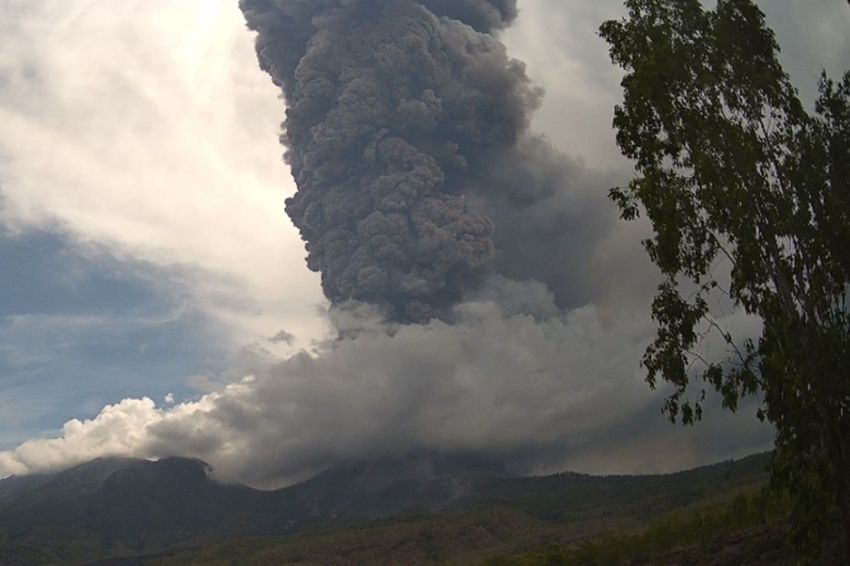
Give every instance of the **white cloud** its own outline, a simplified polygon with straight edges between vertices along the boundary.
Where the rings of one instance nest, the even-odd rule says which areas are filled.
[[[181,266],[176,275],[188,280],[200,307],[218,318],[240,342],[271,335],[282,326],[293,328],[304,341],[321,332],[314,305],[323,301],[316,276],[305,270],[302,243],[283,212],[283,199],[295,189],[280,156],[277,134],[284,108],[273,85],[257,68],[251,37],[234,2],[227,0],[189,0],[178,2],[126,2],[114,5],[77,0],[69,2],[13,0],[0,4],[0,21],[8,22],[0,37],[0,181],[5,202],[0,221],[21,230],[58,225],[82,242],[96,242],[118,257],[151,262],[159,266]]]
[[[55,439],[34,440],[23,444],[13,452],[0,452],[0,475],[21,474],[65,468],[99,457],[114,456],[135,455],[139,445],[146,435],[145,427],[156,420],[158,414],[153,402],[149,399],[134,400],[128,399],[114,405],[105,407],[95,419],[84,421],[74,419],[64,425],[61,438]]]

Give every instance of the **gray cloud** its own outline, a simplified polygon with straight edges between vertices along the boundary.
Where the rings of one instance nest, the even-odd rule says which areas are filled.
[[[517,0],[422,0],[422,4],[426,6],[435,14],[462,21],[479,31],[488,32],[504,27],[512,22],[517,17]]]
[[[782,50],[780,60],[807,103],[812,104],[816,97],[818,80],[821,70],[825,70],[836,79],[850,68],[850,37],[847,32],[850,27],[850,6],[845,2],[829,0],[812,0],[804,2],[797,0],[762,0],[757,2],[766,15],[768,24],[775,31]]]
[[[261,35],[258,45],[264,66],[286,90],[290,136],[303,136],[304,149],[292,149],[288,158],[303,189],[315,192],[289,206],[310,243],[311,265],[334,274],[326,288],[334,299],[357,298],[396,310],[397,318],[423,321],[439,310],[443,317],[418,324],[389,324],[366,305],[342,304],[330,310],[331,337],[312,351],[281,360],[250,351],[233,374],[250,376],[244,380],[209,379],[202,398],[162,409],[145,399],[129,399],[107,408],[91,421],[70,421],[60,438],[32,442],[0,455],[0,474],[50,469],[106,453],[142,456],[193,455],[212,462],[223,477],[267,485],[296,480],[343,459],[417,450],[489,452],[525,470],[614,472],[667,471],[769,447],[772,431],[755,422],[750,404],[737,416],[711,405],[707,422],[687,432],[669,425],[659,412],[664,391],[649,392],[637,361],[654,330],[646,312],[656,276],[638,245],[647,227],[620,223],[605,197],[608,187],[628,177],[628,167],[612,161],[610,112],[619,95],[617,77],[595,32],[601,19],[618,15],[621,2],[567,3],[555,9],[545,3],[526,3],[514,26],[510,2],[319,0],[243,1],[243,7]],[[794,20],[809,3],[761,3],[777,28],[789,68],[808,69],[809,62],[847,60],[829,51],[845,40],[829,39],[844,23],[846,7],[818,2],[810,15],[825,32],[807,35]],[[519,64],[511,62],[497,37],[529,61],[528,74],[553,94],[532,123],[556,145],[583,159],[565,157],[526,129],[538,97]],[[456,65],[446,77],[428,71],[434,45],[445,47],[444,60]],[[757,332],[754,323],[733,313],[723,324],[742,338]],[[497,121],[466,110],[489,107],[509,125],[503,132],[492,129]],[[470,277],[455,281],[448,274],[462,261],[476,265]],[[426,85],[389,73],[408,68],[420,72]],[[464,106],[468,86],[452,73],[468,74],[478,90]],[[474,232],[469,250],[452,245],[467,228]],[[708,357],[724,357],[723,344],[706,344]],[[506,98],[492,98],[497,85],[508,85]],[[416,270],[418,254],[428,258],[424,271]],[[355,31],[369,36],[359,44]]]
[[[597,303],[604,297],[607,285],[600,283],[605,275],[594,269],[594,259],[605,239],[616,230],[618,220],[615,208],[604,198],[608,190],[619,179],[614,175],[594,172],[572,159],[561,154],[542,137],[526,136],[510,149],[492,154],[478,167],[474,167],[469,186],[469,203],[473,210],[493,220],[494,228],[492,236],[496,251],[492,269],[499,275],[521,281],[537,281],[545,284],[555,297],[556,303],[560,308],[573,308],[590,303]]]
[[[560,153],[545,139],[525,131],[533,112],[540,104],[540,92],[529,83],[523,64],[508,58],[500,41],[488,33],[512,23],[517,13],[512,2],[416,2],[408,0],[377,4],[369,1],[304,3],[245,0],[241,4],[250,26],[258,31],[257,48],[261,65],[283,89],[288,107],[283,140],[300,191],[289,202],[288,211],[307,242],[309,267],[321,272],[325,294],[335,302],[353,299],[382,305],[393,319],[420,323],[448,311],[451,305],[469,296],[490,276],[542,282],[554,293],[558,307],[570,308],[611,298],[610,285],[599,283],[620,271],[619,280],[635,280],[632,290],[620,289],[620,302],[645,302],[655,283],[655,272],[645,261],[638,265],[633,259],[641,253],[633,229],[618,227],[616,212],[605,196],[609,188],[626,180],[622,173],[599,173]],[[578,19],[594,29],[602,18],[618,14],[611,6],[580,12]],[[596,88],[607,87],[617,71],[607,64],[605,77]],[[607,58],[600,40],[596,60]],[[532,20],[540,10],[528,7]],[[475,34],[463,22],[483,32]]]
[[[295,343],[296,337],[292,334],[286,330],[282,330],[267,340],[272,343],[278,344],[282,343],[291,346]]]
[[[331,1],[306,3],[297,1],[243,0],[241,4],[250,27],[258,32],[257,50],[261,65],[283,89],[288,108],[283,138],[298,191],[288,202],[287,211],[307,243],[309,268],[321,272],[324,291],[332,301],[359,300],[383,306],[393,320],[425,321],[445,311],[479,283],[494,257],[492,220],[471,210],[464,199],[471,177],[513,148],[529,122],[530,112],[538,105],[540,93],[530,85],[521,63],[508,58],[504,47],[490,32],[509,23],[517,15],[514,1],[415,2]]]
[[[643,316],[606,322],[592,305],[561,314],[547,294],[532,286],[512,289],[509,296],[527,295],[529,303],[512,310],[485,300],[463,303],[454,309],[451,324],[438,320],[418,325],[387,325],[375,310],[364,305],[335,308],[330,314],[344,337],[328,341],[314,354],[301,353],[283,361],[257,354],[245,358],[241,371],[249,376],[175,407],[156,408],[150,400],[128,400],[106,409],[93,421],[68,423],[61,438],[30,443],[0,455],[0,473],[23,473],[67,465],[99,455],[116,454],[157,458],[175,454],[198,457],[212,463],[220,477],[268,487],[297,481],[339,461],[428,449],[448,453],[485,453],[502,459],[518,471],[570,469],[608,473],[669,470],[768,447],[771,429],[757,425],[751,413],[735,417],[717,412],[715,418],[696,432],[672,428],[659,412],[662,391],[650,394],[635,363],[652,330]],[[537,317],[518,312],[536,310]]]

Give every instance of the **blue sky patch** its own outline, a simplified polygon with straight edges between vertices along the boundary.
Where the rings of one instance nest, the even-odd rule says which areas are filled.
[[[105,405],[129,397],[150,396],[160,402],[167,393],[174,393],[178,400],[195,394],[185,384],[191,375],[220,373],[227,365],[227,346],[215,331],[215,323],[192,307],[187,291],[164,269],[146,264],[122,262],[103,252],[79,247],[61,234],[41,231],[22,234],[0,233],[0,333],[0,450],[9,448],[29,438],[51,434],[70,418],[92,418]]]

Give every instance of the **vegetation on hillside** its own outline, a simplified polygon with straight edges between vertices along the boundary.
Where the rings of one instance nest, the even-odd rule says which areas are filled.
[[[484,566],[569,566],[631,564],[750,564],[774,565],[783,564],[786,556],[785,539],[787,535],[787,501],[772,499],[753,489],[665,514],[645,525],[613,518],[613,522],[549,523],[514,509],[502,509],[453,515],[413,518],[328,532],[274,539],[251,539],[180,554],[151,563],[163,566],[189,564],[210,566],[239,564],[250,565],[295,564],[303,565],[350,564],[480,564]]]
[[[694,522],[689,513],[699,514],[707,525],[700,532],[707,536],[714,517],[738,500],[736,522],[716,521],[718,532],[739,533],[761,516],[767,524],[781,515],[781,508],[758,502],[756,495],[767,480],[765,469],[767,459],[766,455],[667,476],[597,478],[572,474],[499,481],[498,495],[477,502],[483,509],[465,512],[409,516],[368,523],[342,525],[326,524],[308,533],[284,537],[247,539],[182,553],[152,563],[165,566],[181,564],[215,565],[330,564],[478,564],[491,559],[511,564],[524,560],[554,560],[558,552],[571,561],[575,549],[593,549],[602,557],[615,538],[620,552],[644,552],[637,538],[648,524],[659,532],[673,524],[682,527],[666,537],[651,533],[652,549],[667,551],[676,548],[679,531]],[[598,536],[605,536],[598,545],[594,542]]]
[[[752,0],[721,0],[709,11],[700,0],[626,0],[627,18],[604,23],[600,31],[611,47],[611,59],[625,70],[623,103],[616,108],[614,124],[622,153],[634,161],[638,175],[627,187],[613,189],[611,195],[628,221],[646,214],[656,234],[644,242],[650,258],[666,276],[651,307],[659,332],[643,358],[650,386],[665,380],[675,387],[665,406],[670,418],[689,424],[701,418],[706,386],[718,390],[727,408],[735,411],[742,396],[757,395],[763,402],[759,414],[776,428],[773,484],[793,495],[795,540],[807,556],[815,556],[821,540],[843,524],[847,559],[850,563],[850,305],[850,72],[837,82],[823,74],[814,112],[807,112],[779,59],[779,46],[762,13]],[[738,337],[722,317],[737,310],[759,320],[760,330]],[[702,345],[711,338],[726,346],[727,359],[713,359]]]
[[[423,564],[453,559],[473,563],[497,554],[518,555],[549,544],[564,544],[601,533],[634,530],[668,512],[759,488],[767,482],[767,454],[668,475],[597,477],[571,473],[532,478],[479,475],[472,481],[461,466],[450,468],[453,475],[436,480],[438,485],[466,476],[467,497],[447,500],[432,480],[416,482],[403,472],[405,466],[397,463],[349,465],[297,486],[276,492],[259,492],[236,486],[222,486],[209,479],[201,462],[174,460],[158,463],[131,461],[97,461],[58,474],[0,486],[5,495],[0,514],[0,566],[23,564],[71,564],[116,557],[169,556],[193,548],[205,548],[182,556],[171,563],[190,562],[205,556],[233,555],[237,563],[267,551],[333,565],[335,556],[399,557],[400,548]],[[388,480],[372,492],[356,481],[365,469]],[[247,537],[277,535],[271,538],[250,538],[208,550],[210,544]],[[337,481],[339,489],[326,490],[328,477]],[[402,493],[396,502],[389,495]]]

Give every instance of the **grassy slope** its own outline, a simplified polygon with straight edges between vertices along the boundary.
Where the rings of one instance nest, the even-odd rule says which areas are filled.
[[[663,516],[645,527],[616,528],[604,523],[551,524],[514,509],[498,509],[452,516],[443,516],[287,538],[247,540],[174,556],[154,563],[161,565],[193,564],[210,566],[242,564],[261,565],[298,565],[483,564],[487,566],[542,566],[621,563],[654,564],[661,558],[668,564],[699,564],[702,557],[720,554],[715,550],[728,546],[724,541],[735,541],[736,548],[726,549],[730,556],[763,555],[765,546],[775,552],[782,534],[781,524],[769,519],[764,525],[756,514],[734,519],[733,500],[698,505],[692,509]]]
[[[784,545],[787,533],[785,518],[787,514],[787,503],[782,500],[766,498],[758,491],[750,491],[672,512],[630,532],[617,532],[590,538],[573,545],[551,545],[525,554],[497,556],[484,562],[484,566],[570,566],[600,564],[613,565],[619,564],[640,565],[658,564],[677,565],[766,565],[783,564],[786,552]]]
[[[339,526],[291,537],[249,539],[184,553],[151,563],[164,566],[182,564],[224,565],[245,564],[259,565],[438,564],[475,564],[490,560],[493,565],[582,564],[612,564],[614,549],[620,558],[646,556],[651,565],[653,557],[682,553],[695,544],[703,545],[726,536],[743,538],[743,546],[767,536],[768,545],[774,544],[770,528],[761,526],[775,511],[758,509],[750,497],[765,481],[763,456],[739,462],[670,476],[638,478],[596,478],[568,475],[531,480],[503,480],[493,486],[487,499],[479,502],[484,509],[467,513],[414,517],[345,527]]]

